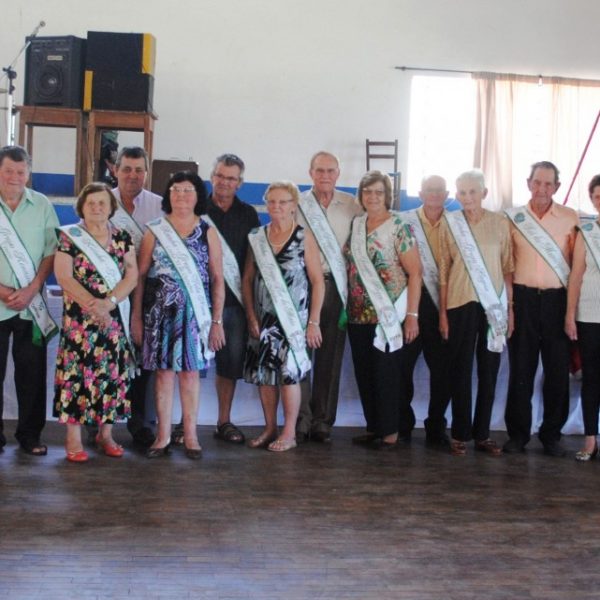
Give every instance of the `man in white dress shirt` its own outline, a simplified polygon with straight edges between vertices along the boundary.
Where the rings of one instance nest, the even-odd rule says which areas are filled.
[[[147,178],[149,165],[146,151],[139,146],[123,147],[117,156],[115,172],[118,184],[112,191],[119,202],[119,208],[113,219],[114,225],[129,230],[138,251],[141,238],[145,230],[146,223],[164,215],[161,207],[162,197],[144,188]],[[149,448],[154,441],[154,435],[150,426],[154,419],[153,400],[150,396],[154,386],[149,386],[150,372],[142,370],[140,375],[133,379],[131,387],[131,416],[127,426],[135,444],[143,448]],[[128,215],[118,214],[124,212]]]

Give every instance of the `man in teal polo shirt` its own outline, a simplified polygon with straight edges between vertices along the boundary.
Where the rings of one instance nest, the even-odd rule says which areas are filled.
[[[48,449],[39,439],[46,420],[46,350],[45,335],[49,337],[55,328],[45,311],[39,295],[47,278],[52,271],[56,244],[55,228],[59,225],[54,209],[46,197],[26,187],[31,169],[31,160],[27,152],[19,146],[7,146],[0,149],[0,288],[0,397],[0,452],[6,443],[2,423],[3,397],[3,385],[6,371],[9,343],[12,335],[12,352],[14,364],[14,376],[18,407],[18,422],[15,435],[23,451],[34,456],[46,455]],[[22,261],[28,254],[31,261]]]

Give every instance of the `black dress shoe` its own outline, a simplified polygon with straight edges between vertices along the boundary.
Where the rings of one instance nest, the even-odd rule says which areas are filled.
[[[184,453],[186,457],[192,460],[197,460],[201,458],[202,454],[202,449],[200,448],[189,448],[184,445]]]
[[[399,444],[398,440],[391,442],[384,441],[382,438],[377,438],[372,441],[369,447],[375,450],[383,451],[387,451],[394,450],[398,449],[400,444]]]
[[[426,445],[435,448],[448,448],[450,444],[450,440],[448,436],[444,434],[444,435],[440,436],[426,435]]]
[[[144,449],[147,449],[151,447],[155,440],[155,436],[151,430],[146,427],[142,427],[132,434],[133,441],[135,445],[140,447]]]
[[[376,440],[381,438],[374,433],[368,433],[363,434],[359,435],[352,438],[352,444],[359,445],[363,446],[372,444]]]
[[[509,439],[503,446],[503,453],[523,453],[525,450],[525,446],[519,440],[515,439]]]
[[[320,432],[315,432],[311,433],[310,439],[315,442],[325,444],[331,443],[331,437],[329,433],[328,432],[318,431]]]
[[[153,459],[162,457],[166,456],[170,453],[170,449],[171,443],[169,442],[166,446],[162,447],[156,447],[152,448],[152,447],[147,450],[145,456],[149,459]]]
[[[306,443],[309,439],[309,434],[304,432],[296,431],[295,436],[297,444],[299,444]]]
[[[567,453],[563,446],[557,441],[544,444],[544,454],[555,457],[564,457]]]

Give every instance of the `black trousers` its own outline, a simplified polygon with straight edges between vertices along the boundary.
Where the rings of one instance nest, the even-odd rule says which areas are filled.
[[[146,426],[146,402],[147,388],[152,372],[142,369],[140,373],[131,382],[130,390],[131,406],[131,416],[127,422],[127,428],[131,435],[135,435],[139,431]]]
[[[321,347],[312,351],[312,371],[301,383],[301,404],[296,428],[297,432],[302,434],[315,433],[329,433],[335,422],[337,410],[340,382],[340,376],[346,336],[346,332],[337,326],[342,309],[342,302],[339,296],[334,280],[329,276],[325,281],[325,293],[323,305],[320,314],[320,325],[322,336],[322,343]]]
[[[450,385],[452,400],[452,438],[461,441],[475,440],[480,441],[489,439],[490,423],[501,354],[487,350],[487,336],[488,324],[482,305],[476,302],[471,302],[459,307],[448,310],[449,334],[449,363],[451,376]],[[472,382],[473,360],[477,356],[477,375],[478,379],[475,412],[472,417]]]
[[[402,351],[398,350],[394,352],[382,352],[373,346],[376,325],[366,325],[348,324],[348,334],[352,355],[356,381],[359,392],[368,431],[382,437],[398,432],[399,415],[411,413],[410,405],[400,407],[398,390],[402,382],[401,366],[402,356]]]
[[[439,332],[439,312],[426,287],[423,286],[419,308],[419,336],[409,344],[405,344],[402,350],[402,383],[399,390],[401,396],[400,405],[410,407],[414,394],[413,374],[418,357],[423,352],[424,358],[430,372],[430,391],[428,415],[424,423],[427,437],[433,439],[440,439],[445,435],[446,425],[445,413],[450,400],[450,396],[448,376],[448,348]],[[406,415],[401,423],[399,431],[400,435],[411,434],[404,429],[410,424],[410,414]],[[414,426],[414,414],[413,412],[411,431]]]
[[[581,390],[582,410],[585,435],[592,436],[598,435],[598,429],[600,402],[600,323],[591,323],[577,322],[578,342],[582,366],[582,385]]]
[[[515,284],[513,290],[515,330],[508,343],[510,370],[505,419],[509,437],[524,445],[530,440],[532,421],[532,399],[535,375],[540,355],[544,371],[543,398],[544,417],[538,435],[541,442],[545,444],[559,440],[562,428],[568,418],[569,398],[569,368],[570,342],[564,331],[564,320],[566,309],[566,289],[539,290]]]
[[[0,322],[0,380],[2,384],[0,391],[0,446],[6,445],[6,439],[4,435],[2,418],[4,403],[4,382],[6,371],[10,338],[12,334],[12,354],[14,365],[14,377],[18,407],[18,420],[15,436],[21,445],[38,445],[41,433],[46,421],[46,375],[47,371],[46,362],[46,346],[43,340],[41,346],[37,346],[32,343],[32,323],[15,316]]]

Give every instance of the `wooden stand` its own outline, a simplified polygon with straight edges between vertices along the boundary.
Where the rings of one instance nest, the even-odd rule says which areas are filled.
[[[87,182],[94,180],[97,176],[96,170],[97,160],[100,155],[101,136],[102,130],[144,131],[144,148],[148,155],[149,165],[152,165],[152,158],[154,126],[157,116],[151,113],[141,112],[129,112],[102,110],[92,110],[89,114],[87,132],[87,139],[88,147],[93,150],[94,160],[87,163],[87,173],[86,178]],[[151,182],[151,173],[149,168],[147,185],[149,189]]]
[[[66,108],[35,106],[19,106],[19,144],[27,149],[29,155],[33,154],[33,130],[34,126],[59,127],[72,127],[76,129],[76,147],[74,189],[74,195],[78,194],[82,187],[87,183],[96,180],[99,175],[97,169],[101,148],[101,136],[102,130],[142,131],[144,135],[144,148],[148,155],[150,166],[152,159],[154,124],[158,117],[152,113],[99,110],[93,110],[87,113],[75,108]],[[149,169],[147,187],[151,184],[151,174]]]
[[[87,116],[81,109],[34,106],[19,106],[18,110],[19,116],[19,144],[27,149],[29,155],[33,156],[33,127],[38,126],[69,128],[76,128],[76,149],[74,183],[74,195],[78,194],[86,178],[88,167],[88,151],[84,147],[87,131]]]

